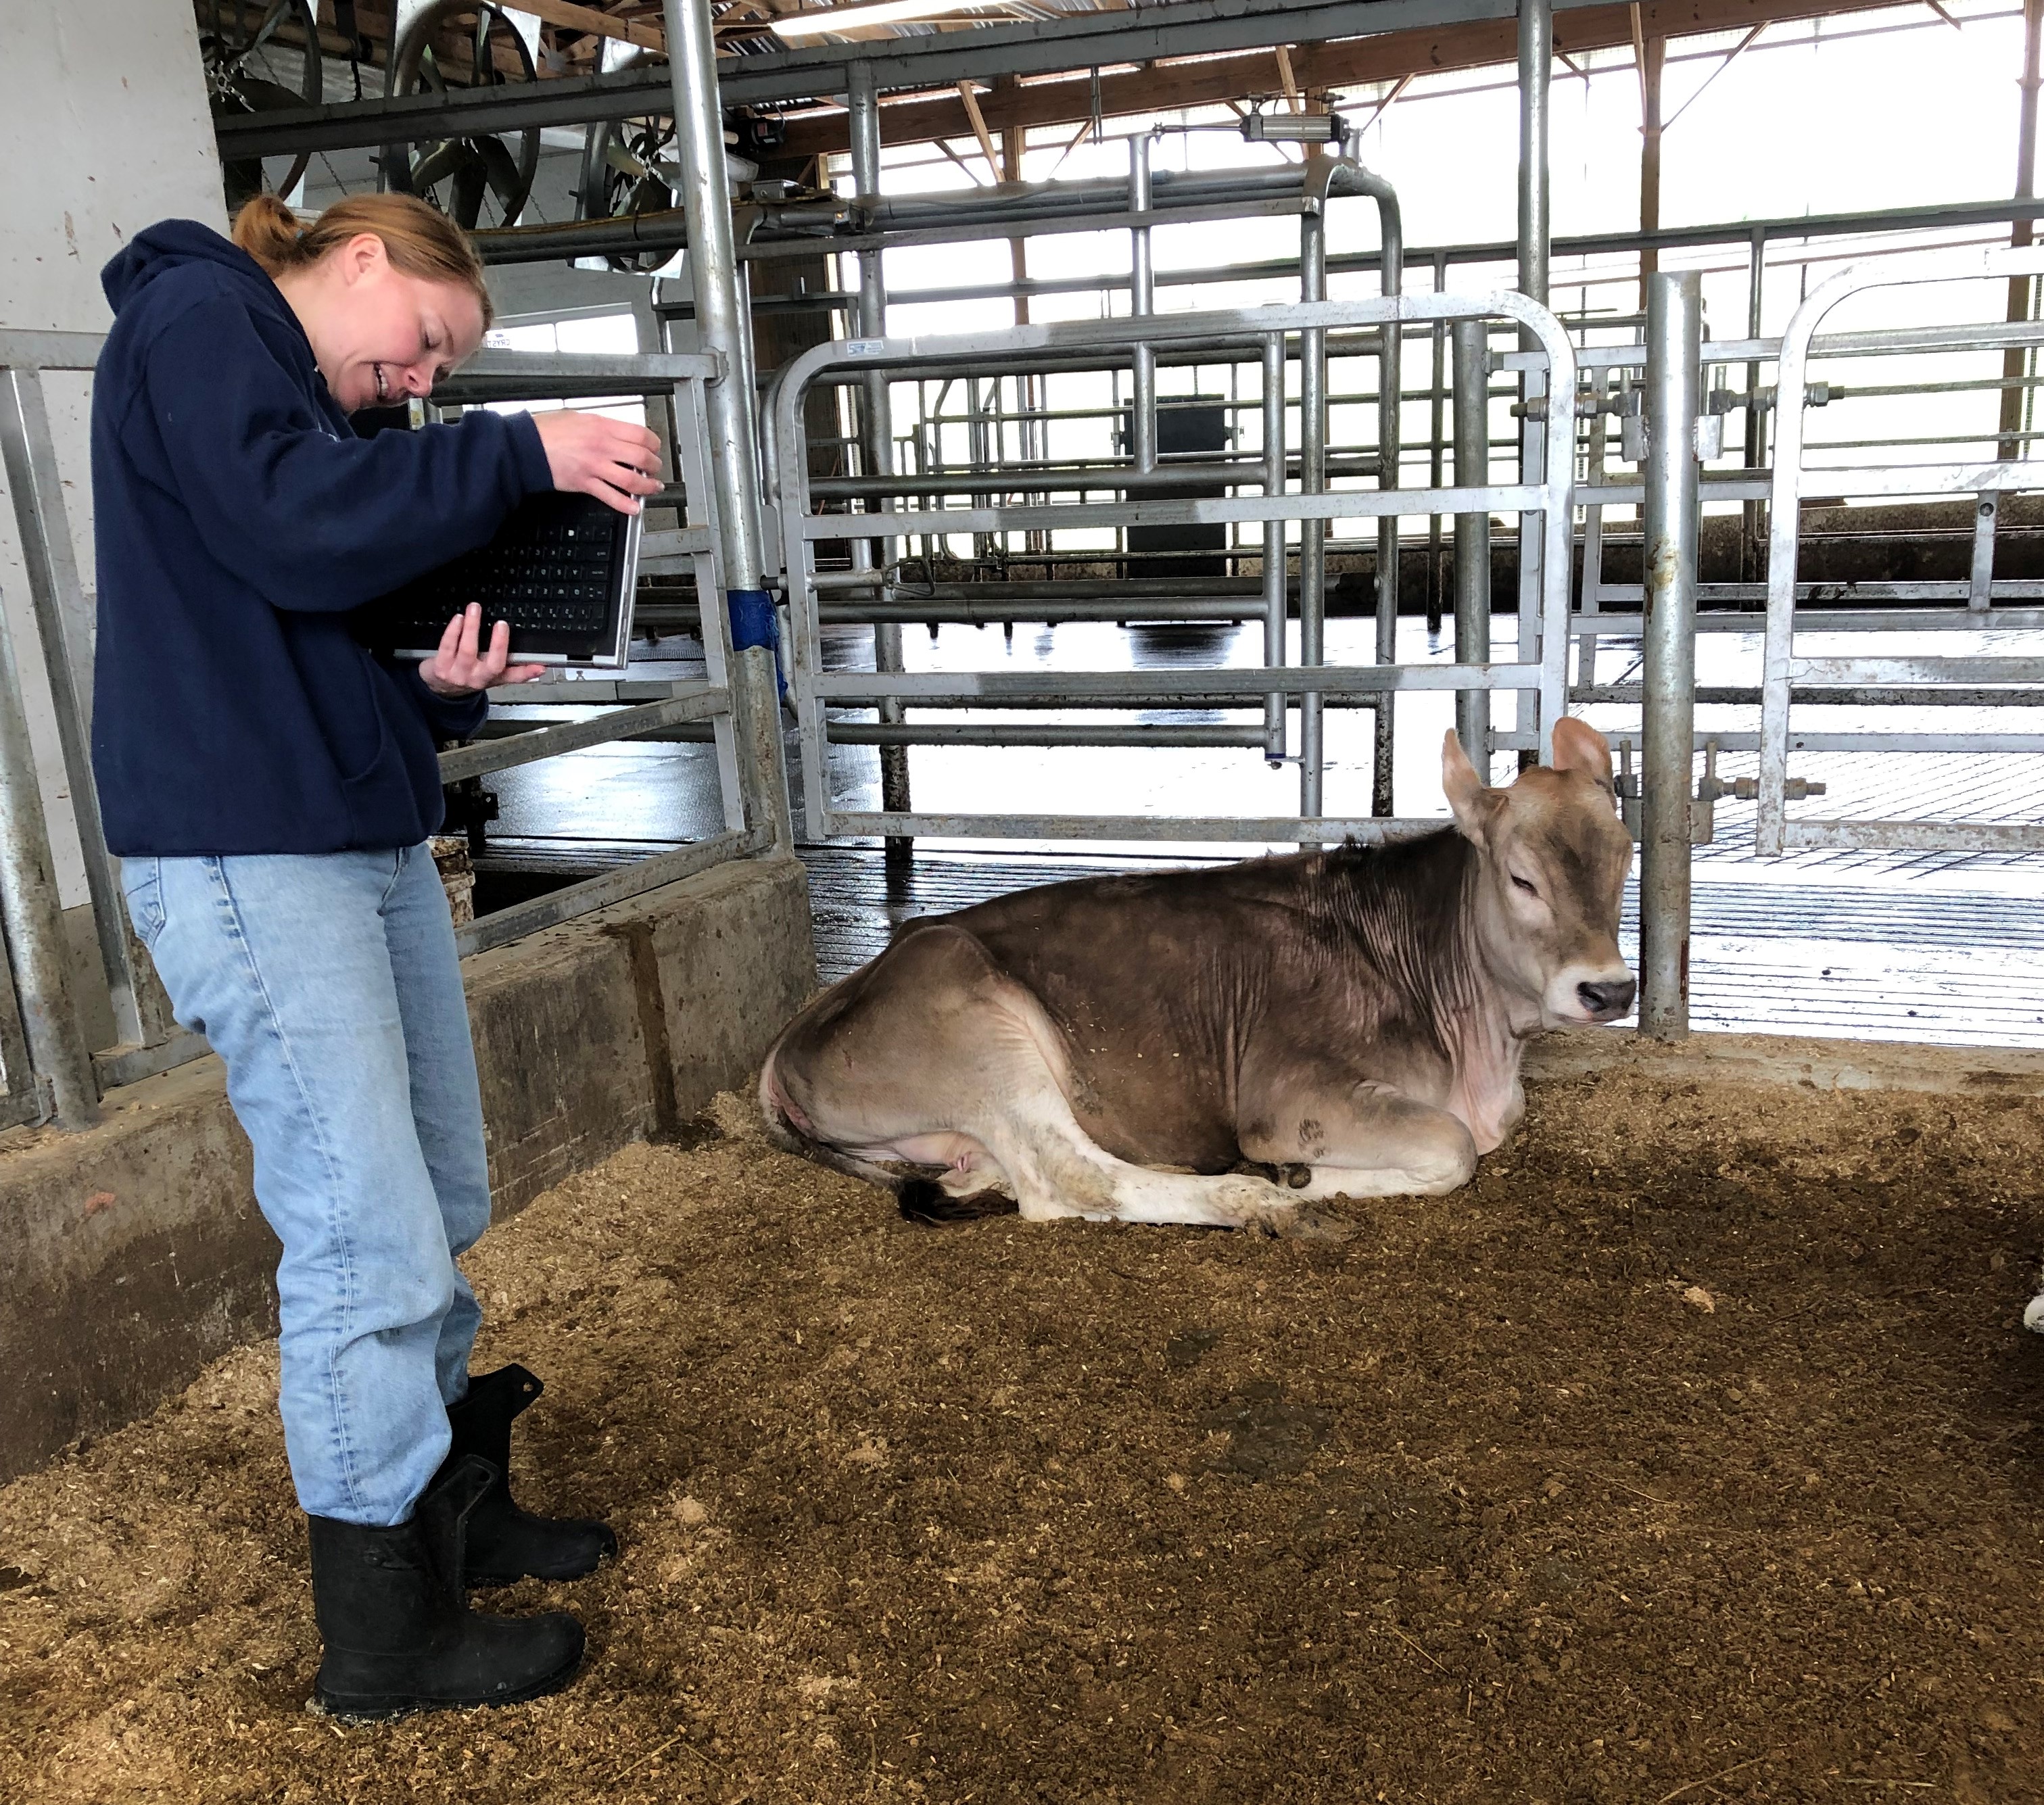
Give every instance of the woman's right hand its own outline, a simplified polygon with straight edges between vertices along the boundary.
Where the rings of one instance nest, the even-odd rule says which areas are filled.
[[[659,441],[649,428],[595,413],[563,410],[532,414],[545,451],[555,490],[586,493],[624,513],[638,513],[642,505],[638,497],[657,493],[663,485],[647,472],[659,467]]]

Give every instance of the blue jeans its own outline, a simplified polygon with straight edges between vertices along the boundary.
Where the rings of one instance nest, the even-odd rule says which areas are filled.
[[[490,1192],[478,1086],[448,902],[428,847],[383,852],[124,858],[121,881],[137,934],[149,950],[181,1023],[206,1035],[226,1066],[229,1099],[253,1147],[257,1201],[280,1242],[281,1411],[299,1503],[308,1513],[374,1527],[403,1523],[450,1446],[445,1405],[463,1396],[480,1311],[454,1259],[478,1239],[490,1220]]]

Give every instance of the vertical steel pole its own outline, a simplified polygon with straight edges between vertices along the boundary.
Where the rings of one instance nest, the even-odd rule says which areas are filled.
[[[792,844],[792,829],[778,727],[777,631],[772,601],[766,589],[755,397],[743,377],[751,362],[743,340],[751,328],[740,303],[729,186],[715,66],[715,44],[708,0],[663,0],[688,244],[687,262],[701,347],[721,360],[722,374],[706,385],[705,398],[721,559],[735,652],[734,711],[742,716],[740,740],[751,750],[755,797],[783,848]]]
[[[849,144],[858,206],[863,213],[878,206],[880,192],[881,136],[877,86],[872,64],[859,60],[848,71]],[[894,470],[890,395],[884,372],[868,372],[859,391],[861,452],[867,474],[890,476]],[[858,253],[857,336],[878,339],[886,336],[886,294],[882,251],[878,248]],[[911,806],[908,747],[885,745],[878,749],[882,808],[888,812],[907,812]],[[881,673],[900,673],[905,667],[901,624],[882,622],[873,628],[875,669]],[[886,574],[896,561],[892,540],[870,541],[872,559],[882,577],[882,596],[886,595]],[[882,724],[900,724],[906,716],[901,701],[888,697],[881,701],[878,715]],[[889,858],[898,861],[912,852],[912,841],[905,836],[889,836],[885,844]],[[875,496],[866,504],[871,511],[886,511],[894,499]]]
[[[1378,423],[1379,488],[1399,487],[1402,440],[1402,322],[1394,318],[1381,327]],[[1387,515],[1378,519],[1375,655],[1379,664],[1396,663],[1400,566],[1400,521]],[[1388,690],[1380,693],[1374,720],[1373,815],[1383,818],[1395,815],[1395,693]],[[1387,182],[1371,177],[1364,185],[1377,200],[1379,212],[1381,292],[1389,298],[1402,294],[1403,263],[1402,219],[1396,196]]]
[[[2024,0],[2025,39],[2024,71],[2021,82],[2015,198],[2026,200],[2034,194],[2039,90],[2044,81],[2040,74],[2040,40],[2044,39],[2044,0]],[[2023,389],[2012,386],[2002,392],[1997,460],[2014,461],[2023,455],[2020,432],[2023,413]],[[2011,322],[2031,317],[2031,276],[2011,277],[2006,317]],[[2012,347],[2004,351],[2004,380],[2019,383],[2034,355],[2030,348]],[[2033,242],[2034,223],[2027,218],[2015,221],[2011,234],[2011,247],[2020,248]]]
[[[1550,229],[1549,194],[1549,92],[1553,53],[1552,0],[1519,0],[1518,39],[1520,124],[1517,251],[1520,290],[1545,307],[1548,302]]]
[[[1301,492],[1319,495],[1326,489],[1327,362],[1324,328],[1308,327],[1298,334],[1301,366]],[[1299,566],[1300,664],[1314,667],[1324,662],[1325,547],[1327,524],[1323,519],[1301,520]],[[1309,819],[1323,815],[1323,697],[1316,692],[1300,695],[1301,815]],[[1301,219],[1302,300],[1310,302],[1326,300],[1324,217],[1323,209],[1309,209]]]
[[[1548,304],[1550,252],[1549,164],[1550,86],[1553,56],[1552,0],[1519,0],[1518,36],[1520,127],[1517,243],[1519,290],[1544,308]],[[1522,662],[1539,662],[1543,547],[1522,513],[1519,523],[1518,655]],[[1529,485],[1544,482],[1544,437],[1530,403],[1545,390],[1543,380],[1528,372],[1520,377],[1521,423],[1520,482]],[[1537,714],[1533,698],[1523,691],[1516,697],[1514,722],[1522,734],[1534,728]],[[1539,762],[1536,751],[1521,750],[1520,768]],[[1522,328],[1521,349],[1532,349],[1538,341]],[[1552,724],[1538,723],[1543,738]]]
[[[1666,1041],[1687,1035],[1692,819],[1696,592],[1699,508],[1696,428],[1700,403],[1701,296],[1698,272],[1658,272],[1650,279],[1647,304],[1644,536],[1643,818],[1640,891],[1642,1032]]]
[[[1460,487],[1485,486],[1489,482],[1488,329],[1481,320],[1456,320],[1452,325],[1453,403],[1455,484]],[[1454,517],[1454,647],[1457,662],[1481,664],[1489,662],[1492,595],[1490,517],[1487,509]],[[1455,705],[1457,732],[1466,752],[1486,784],[1490,781],[1490,691],[1458,690]]]
[[[1155,351],[1148,344],[1139,344],[1133,348],[1133,390],[1131,442],[1135,467],[1140,471],[1153,471],[1157,467],[1157,434]],[[1144,319],[1154,314],[1154,276],[1151,257],[1151,231],[1147,225],[1131,226],[1132,317]],[[1132,215],[1145,216],[1151,210],[1151,132],[1137,133],[1129,140],[1129,210]]]
[[[0,919],[32,1068],[50,1084],[55,1120],[63,1128],[83,1128],[99,1120],[98,1096],[90,1056],[71,993],[69,954],[11,636],[0,612]],[[16,1089],[17,1073],[8,1073],[8,1089]]]
[[[1282,495],[1286,486],[1285,416],[1286,358],[1284,336],[1274,332],[1263,340],[1262,361],[1264,490],[1267,496]],[[1286,662],[1289,608],[1285,524],[1281,518],[1263,523],[1264,654],[1266,667],[1280,667]],[[1285,758],[1287,742],[1287,704],[1282,693],[1274,693],[1265,699],[1265,750],[1266,758],[1275,765]]]
[[[1431,368],[1430,389],[1429,481],[1435,490],[1443,486],[1444,471],[1444,390],[1447,380],[1447,325],[1446,321],[1436,319],[1431,328]],[[1442,623],[1441,590],[1441,517],[1437,513],[1428,516],[1428,567],[1426,597],[1429,642],[1438,638]],[[1433,292],[1437,295],[1445,291],[1446,252],[1435,252],[1433,260]]]
[[[1742,466],[1749,470],[1759,469],[1764,463],[1765,421],[1755,399],[1758,393],[1760,364],[1750,360],[1746,366],[1746,401],[1744,421]],[[1756,225],[1750,233],[1747,336],[1757,340],[1762,332],[1766,236],[1764,228]],[[1758,571],[1765,532],[1763,503],[1752,499],[1742,504],[1742,537],[1740,574],[1742,581],[1751,581]]]

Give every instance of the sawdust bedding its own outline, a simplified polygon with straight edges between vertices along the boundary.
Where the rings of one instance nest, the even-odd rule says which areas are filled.
[[[605,1509],[624,1538],[622,1561],[575,1586],[486,1595],[516,1610],[560,1596],[589,1623],[593,1659],[573,1690],[528,1707],[346,1727],[305,1708],[317,1652],[267,1348],[234,1354],[145,1423],[82,1445],[0,1496],[0,1799],[274,1805],[407,1800],[1116,1802],[2027,1799],[2044,1797],[2038,1416],[2044,1345],[2017,1326],[2043,1239],[2038,1103],[1675,1087],[1630,1077],[1546,1086],[1520,1138],[1458,1196],[1349,1207],[1358,1235],[1339,1245],[1166,1229],[905,1223],[878,1193],[759,1144],[736,1098],[689,1144],[632,1146],[492,1232],[471,1261],[490,1313],[482,1358],[524,1360],[549,1385],[521,1434],[527,1502]]]

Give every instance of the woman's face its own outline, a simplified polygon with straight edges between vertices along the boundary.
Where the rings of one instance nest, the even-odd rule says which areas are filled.
[[[395,405],[428,394],[436,382],[478,348],[484,331],[482,309],[476,296],[463,284],[433,282],[406,275],[392,265],[381,238],[365,232],[331,252],[317,264],[280,285],[303,325],[329,390],[344,412]]]

